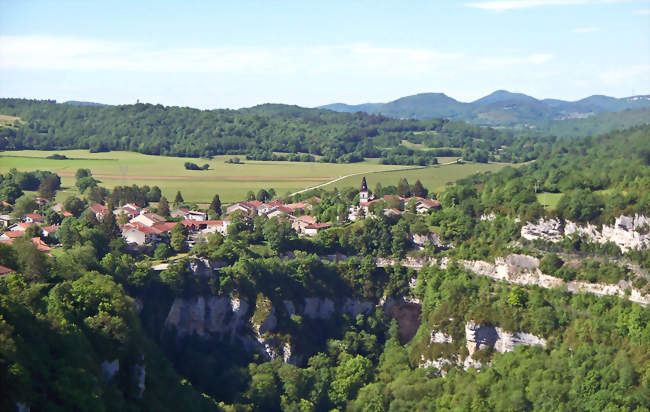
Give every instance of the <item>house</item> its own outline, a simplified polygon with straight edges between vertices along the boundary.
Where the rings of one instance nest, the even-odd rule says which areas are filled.
[[[118,216],[122,214],[125,214],[132,218],[133,218],[139,215],[143,212],[143,209],[134,204],[130,203],[128,203],[116,209],[114,209],[113,213]]]
[[[60,226],[56,225],[50,225],[52,226],[48,226],[42,227],[43,236],[55,236]]]
[[[182,217],[186,220],[202,221],[207,220],[207,214],[202,212],[197,211],[193,211],[185,208],[180,208],[171,212],[170,215],[173,217]]]
[[[431,209],[437,209],[441,208],[441,204],[438,200],[430,199],[420,199],[422,200],[418,200],[415,204],[415,209],[418,214],[426,213],[427,212]]]
[[[391,209],[385,209],[383,210],[383,214],[386,216],[394,216],[401,215],[403,212],[398,209],[394,208],[389,208]]]
[[[39,251],[48,252],[52,250],[52,248],[47,245],[40,237],[35,237],[31,239],[32,243],[36,246]]]
[[[317,219],[315,217],[307,215],[292,218],[292,228],[298,233],[304,233],[304,229],[308,226],[316,223]]]
[[[164,221],[166,222],[159,222],[155,223],[150,227],[152,227],[157,230],[162,234],[170,232],[178,223],[179,222],[168,222]]]
[[[291,209],[295,212],[297,212],[311,209],[313,207],[312,206],[304,201],[300,202],[287,204],[285,205],[286,207]]]
[[[0,201],[0,205],[5,208],[12,209],[13,207],[13,205],[8,202],[3,200],[4,201]]]
[[[10,223],[11,219],[11,216],[9,215],[0,215],[0,226],[4,227],[8,227]]]
[[[331,225],[326,223],[316,223],[308,225],[304,228],[304,234],[310,236],[314,236],[318,234],[319,232],[323,230],[331,227]]]
[[[47,199],[40,197],[36,197],[34,202],[40,206],[46,205],[49,201]]]
[[[294,211],[294,210],[283,205],[275,207],[271,210],[271,211],[267,213],[267,217],[270,218],[278,217],[286,215],[291,215]]]
[[[152,213],[146,213],[135,216],[129,223],[138,222],[150,227],[157,223],[161,223],[166,222],[166,219],[156,214]]]
[[[253,216],[258,214],[258,206],[255,204],[260,202],[250,201],[252,202],[239,202],[227,207],[226,212],[228,215],[236,211],[241,211],[244,215]]]
[[[8,241],[12,242],[15,239],[23,236],[26,233],[23,231],[7,231],[1,234],[0,235],[0,240]]]
[[[26,214],[24,217],[24,222],[29,223],[42,223],[44,222],[44,218],[40,214],[34,213],[29,213],[31,214]]]
[[[200,231],[201,229],[201,234],[206,235],[217,233],[222,234],[220,235],[227,236],[227,229],[231,222],[227,217],[223,220],[213,220],[201,222]]]
[[[52,210],[58,213],[60,213],[63,209],[63,204],[62,202],[58,202],[51,206],[51,208]]]
[[[22,223],[17,223],[10,226],[9,229],[11,231],[21,232],[25,232],[27,228],[28,228],[34,224],[32,223],[20,222]]]
[[[156,242],[160,240],[160,230],[143,224],[138,222],[130,223],[123,226],[122,231],[122,236],[125,240],[127,244],[133,244],[142,245]]]
[[[94,213],[96,218],[98,221],[102,221],[104,217],[104,216],[108,215],[109,211],[107,207],[104,205],[97,203],[95,203],[89,207],[89,211],[90,210]]]
[[[0,265],[0,277],[8,275],[14,272],[15,271],[11,269]]]

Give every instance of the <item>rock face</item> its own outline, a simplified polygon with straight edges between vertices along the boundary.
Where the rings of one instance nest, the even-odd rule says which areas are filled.
[[[478,350],[487,348],[491,348],[500,353],[513,351],[516,346],[523,345],[540,345],[546,347],[546,340],[526,332],[518,332],[512,333],[504,331],[498,327],[477,324],[471,321],[465,325],[466,343],[470,357]]]
[[[309,297],[304,299],[304,305],[303,316],[314,319],[326,319],[332,316],[334,312],[334,302],[327,298],[323,298]]]
[[[116,359],[111,362],[107,361],[103,361],[101,365],[101,369],[102,375],[104,378],[106,382],[110,381],[113,377],[119,370],[119,361],[120,360]]]
[[[613,225],[604,225],[600,231],[593,225],[580,226],[573,222],[567,220],[563,226],[559,219],[540,220],[536,223],[528,222],[521,230],[521,237],[530,240],[540,239],[552,242],[559,242],[566,236],[573,234],[589,238],[593,241],[603,244],[609,242],[616,244],[624,253],[630,250],[642,250],[650,248],[650,234],[648,230],[650,226],[650,218],[643,215],[637,215],[633,217],[621,215],[615,221]]]
[[[250,349],[259,351],[269,360],[281,357],[285,362],[296,363],[301,362],[302,356],[293,353],[291,344],[286,338],[273,333],[278,324],[278,318],[295,314],[314,319],[327,319],[336,314],[347,314],[354,318],[360,314],[367,314],[374,310],[376,306],[373,302],[349,298],[336,302],[328,298],[308,297],[303,300],[304,304],[297,304],[289,300],[282,301],[278,311],[270,300],[263,316],[256,315],[254,320],[248,302],[242,299],[222,296],[203,297],[199,296],[191,299],[177,298],[173,301],[165,322],[166,329],[175,329],[177,337],[195,334],[207,337],[211,334],[230,338],[231,343],[236,340]]]
[[[437,330],[433,330],[431,333],[430,343],[450,343],[454,342],[452,336],[444,334],[443,332]]]
[[[144,363],[144,356],[141,356],[140,363],[135,364],[133,368],[133,372],[136,378],[137,385],[138,389],[138,398],[141,399],[146,388],[145,384],[146,370]]]
[[[169,329],[175,328],[178,336],[190,335],[194,333],[202,337],[207,333],[216,333],[221,335],[229,333],[232,341],[240,329],[245,326],[248,320],[247,316],[249,307],[248,303],[243,299],[215,296],[205,298],[200,296],[192,299],[175,298],[165,322],[165,327]]]
[[[415,335],[420,325],[421,303],[407,299],[394,299],[387,299],[383,306],[385,313],[392,319],[396,319],[398,324],[399,339],[402,344],[409,342]]]
[[[544,274],[539,269],[539,262],[536,258],[524,255],[513,255],[502,258],[497,258],[494,263],[482,261],[464,261],[460,262],[466,269],[478,275],[522,285],[535,285],[546,288],[566,287],[569,292],[576,293],[591,293],[601,296],[607,295],[618,296],[645,305],[650,304],[650,295],[643,294],[628,282],[622,281],[615,285],[603,284],[594,284],[583,281],[573,281],[566,283],[561,279]],[[440,267],[445,267],[448,262],[443,260]],[[629,294],[625,293],[629,289]]]
[[[542,239],[547,241],[558,242],[562,240],[563,236],[563,232],[562,225],[559,219],[541,219],[536,223],[529,222],[521,228],[521,237],[522,237],[528,240]]]
[[[413,244],[417,247],[421,249],[425,247],[429,243],[433,244],[436,246],[441,246],[442,244],[438,235],[433,233],[429,233],[424,235],[416,234],[411,235],[410,239]]]

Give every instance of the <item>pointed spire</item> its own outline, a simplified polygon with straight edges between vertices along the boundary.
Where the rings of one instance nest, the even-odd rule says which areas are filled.
[[[362,182],[360,192],[368,192],[368,190],[365,175],[362,179]]]

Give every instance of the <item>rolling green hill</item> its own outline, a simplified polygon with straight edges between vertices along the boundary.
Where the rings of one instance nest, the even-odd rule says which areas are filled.
[[[385,104],[350,106],[339,103],[320,107],[337,111],[364,111],[396,118],[423,119],[446,118],[471,122],[475,124],[504,127],[523,126],[533,126],[561,119],[583,118],[602,113],[639,109],[650,106],[650,96],[634,96],[623,98],[617,98],[599,95],[592,96],[573,102],[556,99],[539,100],[533,97],[520,93],[499,90],[470,103],[460,102],[441,93],[423,93],[404,97]]]

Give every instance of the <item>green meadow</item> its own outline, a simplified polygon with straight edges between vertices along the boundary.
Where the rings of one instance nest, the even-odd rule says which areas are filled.
[[[86,150],[63,150],[61,151],[20,151],[0,152],[0,173],[7,173],[12,167],[21,170],[49,170],[61,175],[63,188],[58,195],[59,200],[76,193],[74,173],[80,168],[89,168],[103,186],[110,188],[119,185],[158,185],[168,198],[173,198],[177,190],[181,191],[185,200],[200,203],[210,202],[216,192],[224,202],[233,202],[243,199],[249,190],[257,191],[262,188],[273,188],[280,194],[291,192],[329,181],[337,177],[354,173],[372,172],[406,168],[408,166],[381,165],[374,159],[352,164],[340,164],[299,162],[246,161],[244,156],[238,156],[244,164],[229,164],[224,161],[234,156],[219,156],[212,159],[199,159],[145,155],[132,152],[120,152],[90,153]],[[184,169],[184,163],[189,161],[201,165],[206,163],[210,165],[209,170],[192,171]],[[65,160],[55,160],[45,158],[56,153],[64,155],[69,158]]]
[[[224,202],[234,202],[243,199],[248,191],[273,188],[280,194],[296,191],[317,185],[345,175],[361,173],[365,175],[371,188],[379,181],[384,185],[396,184],[401,177],[405,177],[412,183],[419,178],[425,186],[436,191],[444,190],[446,185],[474,173],[500,170],[505,164],[476,164],[472,163],[421,167],[386,165],[379,164],[376,158],[357,163],[343,164],[267,161],[247,161],[244,156],[239,156],[244,164],[229,164],[224,161],[235,156],[218,156],[211,159],[197,159],[146,155],[130,152],[89,153],[85,150],[64,150],[55,152],[47,151],[22,151],[0,152],[0,173],[7,173],[12,167],[21,170],[49,170],[61,175],[63,189],[58,193],[57,201],[76,194],[74,173],[80,168],[89,168],[103,186],[110,188],[120,185],[158,185],[168,198],[173,198],[179,189],[185,200],[198,203],[208,203],[217,192]],[[336,187],[357,186],[362,176],[358,175],[347,178],[325,187],[330,188]],[[184,163],[189,161],[201,165],[210,164],[209,170],[192,171],[184,169]],[[55,153],[65,155],[69,159],[57,160],[45,158]],[[438,162],[445,163],[456,159],[440,157]]]
[[[412,185],[418,178],[425,187],[436,192],[443,191],[448,185],[452,184],[457,180],[464,178],[476,173],[491,172],[495,172],[510,164],[502,163],[491,163],[487,164],[475,163],[458,164],[440,165],[416,168],[412,168],[408,170],[388,171],[383,171],[367,174],[366,178],[368,186],[372,190],[378,182],[384,186],[391,185],[397,185],[399,180],[403,177],[407,179]],[[341,188],[348,186],[357,186],[360,181],[360,175],[340,180],[334,184],[336,187]],[[442,163],[445,161],[438,159]]]

